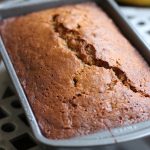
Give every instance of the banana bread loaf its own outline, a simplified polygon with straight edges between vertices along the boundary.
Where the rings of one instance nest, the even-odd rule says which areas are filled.
[[[110,129],[116,127],[132,124],[150,119],[150,68],[143,58],[121,33],[111,19],[105,13],[105,12],[93,3],[83,3],[81,4],[71,5],[54,8],[34,13],[19,17],[4,20],[0,27],[1,35],[7,50],[32,108],[42,132],[47,138],[56,139],[69,138],[73,137]]]

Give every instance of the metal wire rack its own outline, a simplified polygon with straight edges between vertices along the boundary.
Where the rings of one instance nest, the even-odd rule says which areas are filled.
[[[145,40],[150,47],[150,8],[143,8],[137,7],[139,8],[133,7],[121,7],[122,11],[125,15],[129,21],[132,25],[143,38],[144,42]]]

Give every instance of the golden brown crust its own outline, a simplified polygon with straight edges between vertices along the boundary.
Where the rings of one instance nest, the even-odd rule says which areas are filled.
[[[31,105],[37,119],[40,127],[46,137],[56,139],[67,138],[91,133],[102,130],[134,123],[146,120],[150,118],[150,68],[133,46],[126,40],[108,16],[99,8],[94,4],[85,3],[71,6],[65,6],[31,14],[21,17],[5,20],[1,26],[1,33],[6,47]]]

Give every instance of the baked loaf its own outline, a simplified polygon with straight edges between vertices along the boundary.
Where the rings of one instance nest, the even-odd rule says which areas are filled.
[[[60,139],[83,135],[113,128],[143,121],[150,119],[150,69],[148,65],[137,51],[120,32],[111,19],[94,3],[84,3],[82,4],[70,5],[37,12],[25,16],[4,20],[1,26],[1,33],[4,43],[12,61],[18,76],[24,89],[42,132],[47,137],[53,139]]]

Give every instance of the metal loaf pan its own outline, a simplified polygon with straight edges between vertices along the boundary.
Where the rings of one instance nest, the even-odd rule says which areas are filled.
[[[73,147],[94,146],[112,144],[135,139],[150,135],[150,121],[148,121],[119,128],[112,129],[108,131],[98,132],[94,134],[89,135],[65,140],[55,140],[49,139],[43,136],[41,132],[35,117],[29,104],[26,96],[19,80],[17,76],[11,61],[8,55],[4,45],[1,36],[0,39],[0,52],[7,69],[12,80],[19,97],[21,102],[23,106],[32,129],[35,136],[40,142],[48,146],[69,147]],[[120,10],[117,4],[112,0],[92,0],[90,1],[94,1],[105,10],[107,14],[113,19],[116,24],[127,38],[139,51],[143,56],[148,63],[150,63],[150,50],[146,44],[133,29],[131,26],[124,17],[120,11]],[[31,3],[27,2],[21,5],[10,7],[12,8],[4,8],[0,10],[0,13],[1,19],[6,19],[4,18],[12,17],[29,13],[31,12],[40,10],[52,7],[54,7],[66,4],[70,4],[84,2],[87,0],[64,0],[58,1],[60,0],[54,1],[47,1],[35,3]]]

